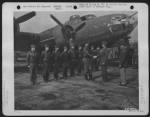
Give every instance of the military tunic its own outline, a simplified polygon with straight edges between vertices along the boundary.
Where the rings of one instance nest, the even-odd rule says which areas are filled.
[[[62,63],[63,75],[64,78],[67,78],[68,69],[69,67],[70,56],[68,51],[64,52],[62,52],[61,56],[62,60]]]
[[[75,71],[77,68],[77,51],[73,49],[72,48],[69,52],[70,58],[70,66],[69,64],[70,70],[70,75],[73,76],[75,75]]]
[[[125,45],[121,45],[120,48],[120,66],[119,64],[120,68],[120,75],[121,81],[121,85],[125,85],[126,83],[126,70],[128,63],[128,54],[129,50],[127,46]]]
[[[91,58],[92,56],[87,48],[84,48],[83,53],[83,57],[84,71],[85,79],[89,80],[92,79],[92,73],[91,62]]]
[[[29,67],[30,71],[30,80],[34,86],[36,84],[37,76],[38,60],[38,54],[35,50],[35,52],[29,51],[27,54],[27,63]]]
[[[107,75],[107,71],[108,61],[108,57],[110,50],[107,48],[102,48],[101,51],[101,55],[100,53],[101,59],[101,64],[102,72],[102,76],[104,81],[108,80]]]
[[[54,63],[53,67],[54,77],[57,81],[58,78],[59,70],[60,65],[61,55],[59,51],[54,51],[53,56],[54,54]]]
[[[136,67],[138,67],[138,50],[136,46],[134,49],[132,61],[132,64]]]
[[[93,56],[91,60],[92,70],[95,71],[93,70],[98,70],[98,61],[97,63],[98,59],[98,55],[96,50],[91,50],[90,52],[92,56]]]
[[[49,51],[43,51],[42,54],[43,70],[43,79],[46,83],[48,81],[49,77],[49,73],[52,68],[53,62],[53,54]]]
[[[77,60],[78,64],[78,72],[80,75],[83,69],[83,60],[82,62],[83,56],[83,50],[78,50],[78,62]]]

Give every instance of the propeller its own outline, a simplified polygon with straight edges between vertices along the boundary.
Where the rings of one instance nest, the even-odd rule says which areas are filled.
[[[15,20],[16,23],[20,23],[24,22],[28,20],[37,14],[33,11],[33,12],[28,13],[16,19]]]
[[[35,12],[31,12],[29,13],[28,13],[18,18],[15,18],[14,16],[14,29],[15,33],[20,31],[19,23],[20,23],[24,22],[28,20],[37,14]]]
[[[75,40],[76,36],[76,33],[80,30],[85,26],[85,22],[81,23],[78,27],[77,25],[77,28],[74,29],[72,26],[68,25],[63,25],[55,16],[51,14],[50,16],[60,27],[61,25],[61,28],[64,38],[68,40],[71,38]]]
[[[64,28],[63,24],[54,16],[52,14],[50,15],[53,20],[59,25],[63,28]]]

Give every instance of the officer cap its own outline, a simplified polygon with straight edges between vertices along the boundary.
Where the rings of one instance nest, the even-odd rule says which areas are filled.
[[[31,48],[36,48],[36,46],[37,45],[33,44],[32,43]]]
[[[47,44],[43,45],[46,47],[49,47],[49,45]]]
[[[103,44],[106,45],[108,44],[106,43],[108,42],[104,41],[102,42],[102,46]]]
[[[85,44],[86,48],[89,44],[87,43]]]
[[[82,48],[81,44],[80,46],[79,44],[78,48]]]
[[[120,45],[126,45],[126,43],[124,39],[121,39],[120,41]]]

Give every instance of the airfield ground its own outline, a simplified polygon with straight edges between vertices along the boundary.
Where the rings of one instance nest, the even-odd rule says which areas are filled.
[[[101,74],[101,70],[93,73],[94,79],[96,80],[92,81],[86,81],[83,76],[77,76],[68,78],[67,80],[61,79],[57,81],[53,80],[53,75],[50,76],[50,79],[48,83],[44,83],[41,74],[38,74],[38,85],[34,87],[30,84],[29,73],[26,71],[21,70],[21,66],[19,67],[18,65],[18,69],[15,72],[15,109],[18,110],[73,110],[87,110],[91,109],[96,110],[114,110],[130,108],[130,107],[138,109],[139,105],[138,82],[138,69],[135,69],[131,67],[128,68],[127,73],[127,77],[128,85],[126,86],[120,86],[119,68],[116,66],[110,66],[108,70],[108,75],[109,81],[107,82],[103,82],[102,79]]]
[[[65,109],[74,110],[86,110],[84,109],[92,110],[90,109],[97,110],[114,110],[130,108],[134,108],[138,109],[139,107],[139,99],[138,76],[138,69],[135,69],[131,67],[128,68],[127,73],[127,77],[128,85],[125,87],[119,85],[120,81],[119,70],[117,61],[114,60],[110,65],[108,71],[108,76],[110,80],[107,82],[103,82],[102,79],[101,74],[101,70],[93,73],[95,80],[93,81],[86,81],[83,76],[79,76],[71,77],[70,78],[66,80],[62,79],[54,82],[52,74],[50,77],[50,81],[48,83],[44,83],[42,79],[41,73],[38,74],[38,86],[34,87],[30,85],[29,73],[27,69],[25,69],[23,64],[16,64],[15,69],[15,109],[18,110],[67,110]],[[131,36],[130,42],[134,42],[137,41],[137,27],[136,27],[130,36]]]

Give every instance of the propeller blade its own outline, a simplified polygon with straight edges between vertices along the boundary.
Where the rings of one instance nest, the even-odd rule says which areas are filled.
[[[137,14],[137,12],[136,12],[131,15],[126,18],[129,18]]]
[[[16,23],[20,23],[24,22],[28,20],[37,14],[35,12],[31,12],[29,13],[28,13],[16,19],[15,20]]]
[[[134,13],[124,18],[119,19],[119,21],[123,19],[127,19],[137,14],[137,12]]]
[[[81,24],[75,29],[75,32],[77,32],[82,29],[85,25],[85,22]]]
[[[63,24],[54,16],[51,14],[50,17],[59,25],[63,28],[64,28]]]

